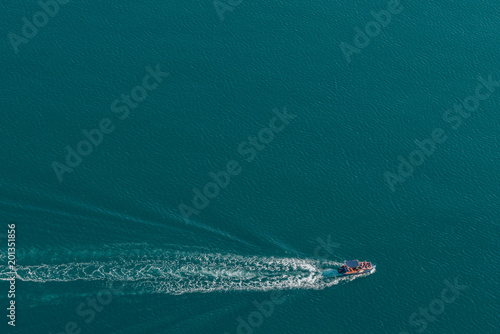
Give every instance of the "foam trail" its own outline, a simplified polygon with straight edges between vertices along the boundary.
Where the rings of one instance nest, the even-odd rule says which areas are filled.
[[[104,280],[125,282],[130,289],[139,294],[152,293],[178,294],[198,292],[227,291],[245,290],[250,291],[261,291],[281,289],[320,289],[337,284],[347,278],[325,278],[321,276],[322,269],[340,266],[339,262],[308,259],[265,257],[216,254],[177,251],[173,252],[157,250],[146,254],[127,253],[128,259],[116,258],[111,260],[91,261],[56,264],[18,265],[17,270],[17,280],[40,283],[49,282],[98,281]],[[7,280],[9,271],[6,266],[0,266],[0,280]]]

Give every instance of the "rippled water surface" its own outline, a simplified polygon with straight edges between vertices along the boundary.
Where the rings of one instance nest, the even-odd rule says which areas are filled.
[[[0,167],[0,285],[1,333],[62,333],[68,324],[84,333],[134,334],[139,333],[335,333],[348,329],[353,333],[498,333],[499,295],[497,260],[499,256],[500,85],[479,90],[489,94],[474,111],[454,111],[485,80],[500,80],[499,8],[496,2],[463,0],[444,3],[402,2],[398,10],[365,47],[356,46],[357,27],[362,29],[393,2],[320,1],[313,2],[253,1],[212,2],[154,1],[101,2],[86,0],[65,3],[31,36],[13,48],[11,32],[22,38],[24,17],[29,21],[42,8],[35,0],[1,4],[3,37],[0,43],[1,85],[0,93],[2,160]],[[16,224],[16,327],[7,325],[9,278],[7,237],[8,223]],[[446,139],[427,154],[391,188],[384,173],[399,175],[400,157],[410,161],[412,152],[438,129]],[[376,265],[375,273],[353,277],[322,277],[322,270],[334,269],[349,259],[370,260]],[[86,152],[58,178],[53,163],[67,164],[68,148]],[[357,48],[347,60],[340,43]],[[92,151],[78,143],[87,139],[94,133]],[[108,130],[101,138],[91,130],[102,127]],[[430,307],[429,318],[419,312]],[[211,193],[205,200],[197,191]],[[186,206],[193,210],[186,220]]]

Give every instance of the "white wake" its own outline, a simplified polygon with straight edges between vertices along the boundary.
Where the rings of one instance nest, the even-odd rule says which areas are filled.
[[[200,292],[248,290],[246,291],[262,291],[284,289],[323,289],[341,282],[353,280],[358,277],[343,277],[325,278],[320,274],[324,269],[338,267],[342,263],[325,260],[271,257],[246,256],[227,254],[156,250],[141,254],[138,250],[131,252],[124,251],[119,255],[115,253],[113,259],[98,255],[99,260],[89,261],[27,265],[17,265],[16,278],[23,281],[43,283],[50,282],[97,281],[101,280],[122,282],[141,293],[154,293],[177,294]],[[7,280],[9,269],[5,266],[0,266],[0,280]]]

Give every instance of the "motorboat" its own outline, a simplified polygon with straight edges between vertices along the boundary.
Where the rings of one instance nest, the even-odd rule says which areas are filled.
[[[372,273],[376,268],[370,263],[372,262],[353,260],[348,261],[344,261],[344,264],[340,268],[336,270],[334,269],[330,269],[323,272],[322,275],[327,277],[336,276],[347,276],[364,274],[368,273]]]

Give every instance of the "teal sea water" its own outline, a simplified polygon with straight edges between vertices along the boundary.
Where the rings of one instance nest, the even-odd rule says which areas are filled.
[[[312,2],[250,1],[217,2],[222,20],[212,1],[68,1],[51,17],[36,16],[40,27],[35,36],[23,37],[24,16],[30,23],[41,5],[33,1],[1,2],[0,91],[2,162],[0,166],[0,333],[112,333],[117,334],[162,333],[499,333],[499,283],[500,147],[499,143],[500,81],[500,10],[496,2],[464,0],[426,3],[403,1],[379,34],[374,29],[368,46],[362,36],[355,41],[356,31],[375,19],[371,13],[396,5],[391,1],[316,1]],[[320,273],[350,259],[368,260],[377,265],[375,273],[353,279],[323,278]],[[87,131],[100,127],[109,133],[94,136],[91,154],[69,161],[75,166],[58,178],[52,163],[66,164],[67,146],[75,150]],[[14,299],[9,297],[8,224],[15,224],[16,281]],[[399,162],[399,155],[408,161],[417,144],[431,138],[435,129],[447,140],[435,144],[431,155],[412,154],[416,167]],[[207,187],[211,200],[195,193],[213,180],[209,172],[218,173],[223,188]],[[475,94],[481,78],[494,83],[479,89],[484,99],[470,98],[466,107],[458,105]],[[8,325],[7,306],[15,299],[15,327]],[[349,63],[339,45],[347,42],[353,49]],[[132,92],[141,102],[116,102]],[[14,49],[10,33],[16,34],[18,53]],[[83,143],[79,149],[85,153],[91,149]]]

